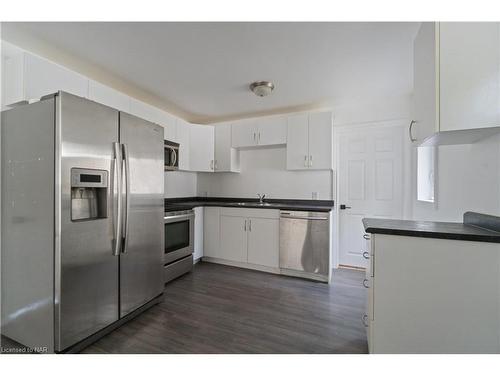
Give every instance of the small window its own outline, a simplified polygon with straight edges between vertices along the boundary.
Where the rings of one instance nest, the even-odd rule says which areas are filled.
[[[436,147],[417,147],[417,199],[420,201],[431,202],[435,202],[435,161]]]

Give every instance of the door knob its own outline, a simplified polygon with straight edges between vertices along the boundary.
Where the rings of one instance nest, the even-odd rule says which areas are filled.
[[[346,204],[341,204],[340,207],[341,210],[350,209],[352,208],[349,206],[344,205]]]

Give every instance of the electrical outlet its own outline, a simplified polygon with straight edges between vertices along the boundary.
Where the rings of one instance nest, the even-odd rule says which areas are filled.
[[[312,192],[312,198],[313,200],[317,200],[318,198],[318,192]]]

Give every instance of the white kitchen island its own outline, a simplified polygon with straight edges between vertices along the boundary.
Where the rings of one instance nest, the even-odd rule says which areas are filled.
[[[500,232],[467,224],[421,222],[375,219],[364,219],[367,242],[367,248],[364,256],[370,259],[364,284],[367,289],[367,306],[363,321],[366,327],[370,353],[500,353]]]

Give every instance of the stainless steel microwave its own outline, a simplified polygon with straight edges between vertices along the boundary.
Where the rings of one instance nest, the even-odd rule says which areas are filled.
[[[164,142],[164,167],[165,171],[171,171],[178,170],[179,164],[179,145],[180,144],[166,140]]]

